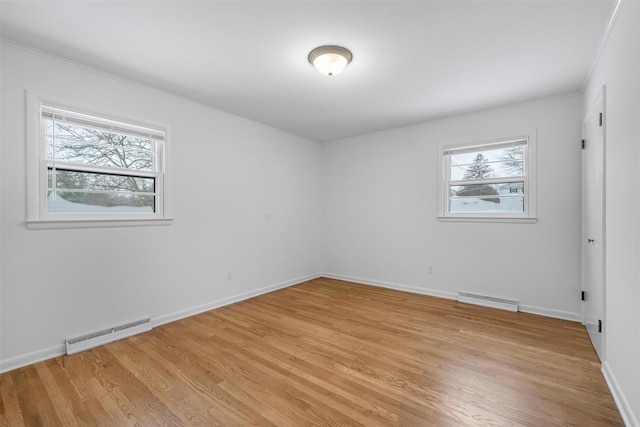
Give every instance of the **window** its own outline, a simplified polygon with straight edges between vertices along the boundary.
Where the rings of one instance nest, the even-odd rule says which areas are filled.
[[[531,135],[477,144],[442,147],[442,155],[443,181],[441,190],[440,211],[440,218],[482,218],[490,220],[511,219],[535,219],[535,183],[533,178],[535,171],[535,132]]]
[[[139,225],[149,221],[165,219],[164,176],[164,158],[165,132],[160,129],[154,129],[86,114],[38,102],[39,116],[37,146],[39,165],[37,169],[38,195],[37,209],[31,208],[29,225],[46,222],[72,223],[76,221],[95,223],[87,226]]]

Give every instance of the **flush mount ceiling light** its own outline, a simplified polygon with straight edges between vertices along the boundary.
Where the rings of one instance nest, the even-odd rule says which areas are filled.
[[[308,60],[319,72],[328,76],[333,76],[338,74],[343,71],[346,66],[351,62],[353,56],[349,50],[343,47],[331,45],[321,46],[314,49],[309,53]]]

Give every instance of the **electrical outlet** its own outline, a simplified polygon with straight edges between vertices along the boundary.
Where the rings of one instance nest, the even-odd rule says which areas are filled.
[[[432,264],[428,264],[427,266],[427,270],[428,274],[434,274],[434,266]]]
[[[232,271],[228,271],[226,277],[227,280],[232,280]]]

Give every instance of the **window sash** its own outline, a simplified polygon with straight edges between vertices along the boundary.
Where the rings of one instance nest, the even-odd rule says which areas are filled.
[[[527,175],[512,175],[512,176],[496,178],[477,179],[473,180],[448,180],[447,183],[451,186],[463,185],[482,184],[493,184],[508,183],[516,181],[527,181]]]
[[[160,171],[150,171],[122,168],[98,166],[76,163],[59,161],[45,160],[43,161],[47,168],[56,170],[58,169],[71,170],[75,171],[93,173],[125,176],[138,177],[147,177],[151,178],[160,176]]]
[[[111,177],[115,177],[139,179],[152,181],[154,190],[150,191],[117,190],[116,189],[106,190],[104,191],[111,192],[117,191],[120,192],[142,193],[158,195],[156,190],[158,178],[157,176],[135,176],[128,174],[104,173],[89,171],[83,171],[71,168],[63,168],[59,167],[55,169],[51,167],[47,167],[48,190],[54,191],[53,185],[58,183],[53,180],[53,174],[59,171],[62,172],[78,173],[87,175],[87,174]],[[75,190],[86,192],[98,191],[98,189],[88,187],[90,186],[79,188],[71,188],[56,186],[55,188],[60,191],[77,191]]]
[[[441,185],[442,215],[446,217],[477,218],[526,218],[530,216],[530,196],[531,188],[529,180],[530,174],[531,138],[527,136],[484,143],[449,147],[444,147],[441,151],[441,161],[443,165],[443,181]],[[516,148],[523,147],[522,161],[523,169],[521,175],[481,178],[469,180],[451,179],[452,169],[463,165],[452,165],[451,157],[455,155],[477,153],[493,150]],[[459,211],[451,211],[451,204],[452,200],[493,198],[489,196],[451,196],[451,187],[470,185],[485,185],[507,183],[512,182],[523,182],[523,193],[498,195],[492,196],[503,198],[523,198],[523,211],[485,211],[481,210]],[[487,164],[502,163],[498,162],[488,161]]]
[[[163,131],[101,118],[54,107],[40,103],[40,161],[41,165],[40,204],[40,219],[86,217],[121,218],[138,217],[163,218],[163,154],[165,133]],[[70,125],[136,138],[147,139],[152,143],[152,150],[147,150],[136,147],[117,146],[108,143],[100,144],[100,142],[76,140],[81,144],[106,147],[126,151],[148,152],[153,156],[151,170],[142,170],[131,168],[88,164],[79,162],[56,160],[55,155],[57,142],[69,138],[55,136],[56,122],[63,122]],[[112,213],[107,211],[98,213],[65,211],[61,212],[53,212],[49,210],[49,194],[53,194],[54,199],[57,192],[96,194],[131,195],[137,197],[153,197],[153,211],[145,213],[115,211]],[[139,178],[148,178],[153,179],[154,192],[138,192],[118,190],[100,190],[85,188],[58,188],[56,184],[56,170],[61,170]],[[47,131],[47,121],[52,126],[53,134]],[[49,172],[52,172],[51,183],[49,179]],[[50,153],[48,147],[52,148]]]

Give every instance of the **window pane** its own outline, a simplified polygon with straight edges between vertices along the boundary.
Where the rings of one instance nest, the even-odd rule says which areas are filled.
[[[56,139],[60,139],[99,143],[107,143],[128,148],[135,148],[149,151],[153,151],[155,142],[150,139],[121,134],[116,132],[111,132],[103,130],[80,126],[58,121],[55,122],[55,127],[51,120],[47,118],[46,131],[46,136],[51,137],[55,135]]]
[[[149,195],[137,195],[117,193],[68,192],[62,191],[56,191],[55,198],[51,191],[48,191],[47,204],[47,211],[50,213],[151,213],[155,212],[155,196]]]
[[[524,182],[521,181],[517,182],[486,184],[477,184],[454,186],[449,186],[449,212],[492,212],[496,213],[503,212],[524,212]]]
[[[76,126],[63,123],[55,123],[55,140],[51,132],[53,125],[48,125],[47,137],[47,154],[49,159],[53,158],[53,153],[55,149],[55,160],[72,162],[80,164],[141,170],[154,170],[154,156],[155,142],[148,139],[140,138],[109,132]]]
[[[470,165],[460,165],[451,167],[451,181],[484,179],[497,178],[524,176],[524,165],[523,161],[517,160],[506,162],[486,163],[480,162]]]
[[[153,193],[155,190],[155,179],[153,178],[127,176],[111,174],[104,174],[56,169],[56,189],[79,189],[92,190],[138,192],[149,192]],[[52,170],[48,169],[49,177],[48,188],[52,188]]]
[[[520,213],[524,212],[524,197],[502,197],[498,196],[496,197],[485,198],[475,197],[450,199],[449,207],[449,211],[453,213],[478,212],[491,213]]]
[[[524,194],[524,182],[520,181],[520,182],[499,183],[493,184],[474,184],[468,185],[450,186],[449,196],[453,198],[484,196],[482,197],[501,196]]]
[[[490,178],[516,176],[520,176],[524,175],[524,148],[520,146],[518,147],[506,148],[451,155],[451,180],[473,180]]]

